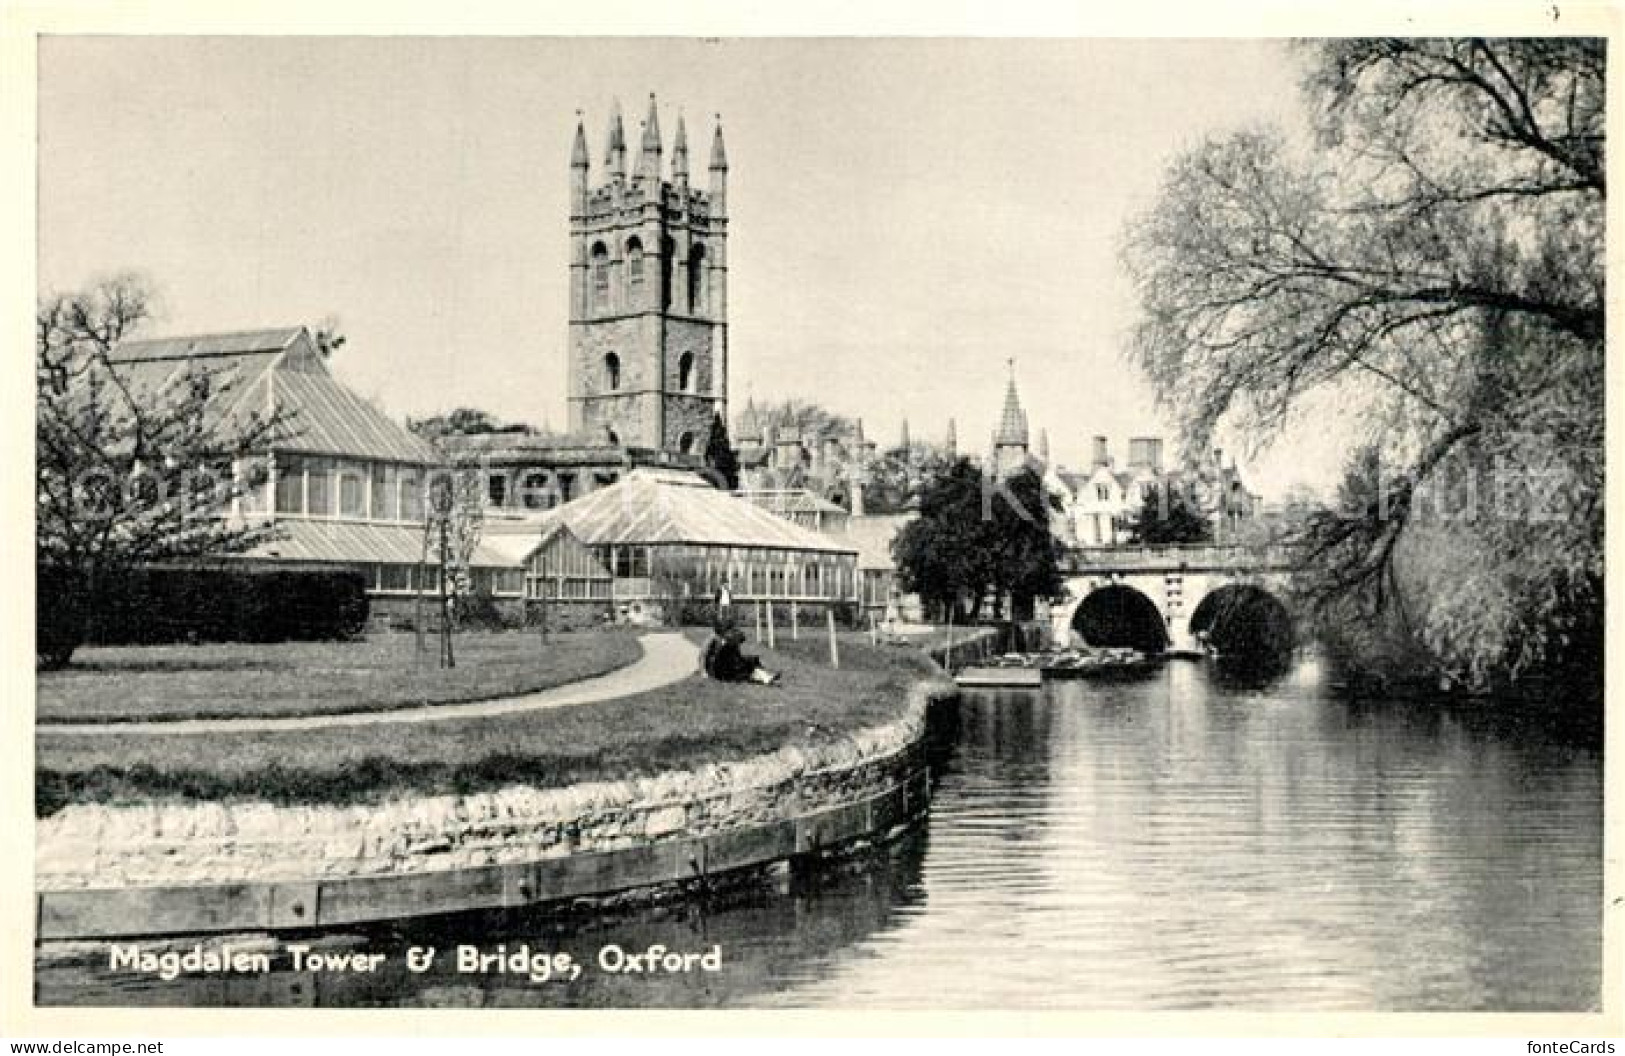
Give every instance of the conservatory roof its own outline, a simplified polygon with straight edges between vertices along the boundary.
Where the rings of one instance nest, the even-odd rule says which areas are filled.
[[[642,469],[633,471],[617,483],[599,489],[550,511],[542,519],[543,523],[557,519],[568,525],[574,534],[588,545],[635,545],[690,544],[762,548],[856,555],[857,547],[838,538],[808,530],[729,493],[718,490],[696,474],[667,470]]]
[[[335,564],[416,564],[424,558],[423,527],[410,524],[390,524],[290,518],[278,521],[279,538],[264,543],[242,556],[270,560]],[[523,559],[513,559],[489,541],[482,541],[475,549],[471,563],[475,567],[507,568],[520,567]],[[437,547],[429,546],[427,564],[438,564]]]

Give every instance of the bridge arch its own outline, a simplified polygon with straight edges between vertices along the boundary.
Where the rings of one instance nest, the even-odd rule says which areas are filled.
[[[1296,646],[1296,632],[1291,615],[1285,604],[1271,591],[1255,583],[1240,582],[1221,585],[1207,594],[1192,612],[1189,622],[1190,634],[1225,658],[1248,660],[1280,660],[1290,656]]]
[[[1151,653],[1161,652],[1167,648],[1170,638],[1167,626],[1159,607],[1150,597],[1136,588],[1118,583],[1094,589],[1085,596],[1072,613],[1070,627],[1089,645],[1095,647],[1128,647]]]

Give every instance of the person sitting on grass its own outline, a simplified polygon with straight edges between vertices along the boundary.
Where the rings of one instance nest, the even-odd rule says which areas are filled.
[[[702,658],[703,670],[707,676],[718,681],[733,682],[749,681],[765,685],[774,685],[780,681],[781,675],[762,666],[758,657],[744,653],[742,647],[745,637],[730,615],[719,615],[712,638],[707,645]]]

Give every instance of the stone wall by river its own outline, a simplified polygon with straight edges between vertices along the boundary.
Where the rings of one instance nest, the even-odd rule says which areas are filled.
[[[488,793],[399,799],[379,804],[343,806],[281,806],[257,801],[121,805],[73,805],[36,822],[36,889],[43,891],[301,881],[338,877],[419,873],[515,863],[614,850],[650,843],[748,828],[866,799],[898,785],[916,767],[930,703],[953,690],[944,682],[920,682],[911,688],[903,715],[893,722],[742,760],[644,778],[579,784],[551,790],[519,785]]]

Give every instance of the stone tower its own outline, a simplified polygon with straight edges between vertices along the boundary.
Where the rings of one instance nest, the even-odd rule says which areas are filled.
[[[726,285],[726,157],[720,120],[713,135],[707,187],[691,186],[688,139],[682,115],[678,116],[668,176],[662,165],[663,146],[655,97],[651,95],[631,173],[627,172],[627,143],[618,104],[610,117],[603,173],[596,182],[592,176],[584,125],[578,120],[571,159],[571,264],[568,379],[570,431],[595,440],[698,456],[703,453],[713,415],[727,412]]]

